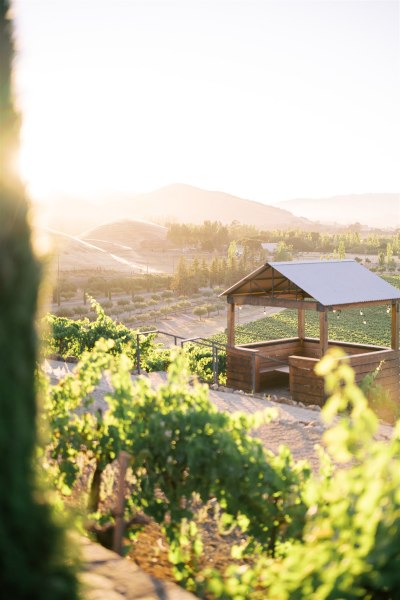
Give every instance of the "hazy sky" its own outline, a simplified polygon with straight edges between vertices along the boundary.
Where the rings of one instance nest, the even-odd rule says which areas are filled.
[[[57,192],[97,198],[112,191],[146,192],[176,181],[270,203],[289,198],[350,193],[399,191],[399,104],[399,2],[388,0],[281,0],[277,1],[259,0],[14,0],[19,56],[17,64],[17,90],[23,117],[21,165],[32,194],[37,197],[54,197]]]

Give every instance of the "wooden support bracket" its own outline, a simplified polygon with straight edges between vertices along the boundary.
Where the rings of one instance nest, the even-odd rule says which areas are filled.
[[[325,311],[320,313],[320,346],[321,358],[327,352],[328,348],[328,313]]]
[[[395,350],[399,350],[399,325],[400,321],[399,316],[399,302],[392,302],[392,309],[391,313],[392,319],[391,324],[391,348]]]

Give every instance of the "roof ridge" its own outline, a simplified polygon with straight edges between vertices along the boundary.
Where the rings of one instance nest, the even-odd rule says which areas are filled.
[[[291,265],[302,264],[326,264],[333,263],[354,262],[358,262],[353,259],[334,259],[332,260],[319,260],[287,261],[269,261],[265,264],[273,265],[277,265],[282,264],[288,265],[293,264]]]

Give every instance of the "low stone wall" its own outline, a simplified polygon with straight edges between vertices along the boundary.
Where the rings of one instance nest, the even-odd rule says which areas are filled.
[[[159,580],[145,573],[133,562],[123,558],[99,545],[92,542],[83,536],[79,541],[81,546],[82,564],[82,571],[80,576],[84,600],[196,600],[195,596],[172,583]]]

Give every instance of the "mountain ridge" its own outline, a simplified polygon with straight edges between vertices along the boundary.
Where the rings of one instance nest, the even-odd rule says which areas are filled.
[[[299,198],[278,202],[273,205],[285,208],[295,214],[314,219],[322,223],[334,223],[342,225],[349,225],[357,222],[370,227],[383,228],[400,228],[400,193],[363,193],[357,194],[336,195],[324,198]]]
[[[129,219],[137,221],[156,222],[202,223],[206,220],[213,221],[221,221],[224,225],[236,220],[242,223],[256,226],[265,229],[285,229],[296,228],[313,229],[313,223],[309,220],[297,217],[285,209],[217,191],[209,191],[185,184],[173,184],[145,194],[110,194],[103,196],[97,205],[85,199],[81,201],[73,197],[70,202],[62,196],[60,202],[55,198],[45,212],[43,205],[39,207],[40,215],[39,224],[82,236],[89,230],[116,220]]]
[[[144,194],[129,194],[123,193],[109,194],[92,200],[62,197],[55,198],[45,211],[43,205],[35,209],[40,215],[42,224],[76,235],[83,235],[91,229],[117,220],[126,219],[164,224],[171,222],[200,224],[206,220],[217,221],[227,224],[237,221],[244,224],[253,225],[262,230],[286,229],[302,229],[308,231],[327,231],[357,222],[364,226],[379,228],[400,227],[400,196],[396,194],[351,194],[318,199],[308,198],[289,200],[268,204],[214,190],[205,190],[186,184],[172,184]]]

